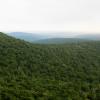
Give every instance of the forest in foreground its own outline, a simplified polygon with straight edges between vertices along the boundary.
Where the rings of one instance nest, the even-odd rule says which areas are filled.
[[[83,42],[66,44],[51,44],[53,45],[47,44],[34,44],[8,36],[3,33],[0,32],[0,100],[100,100],[100,41]]]

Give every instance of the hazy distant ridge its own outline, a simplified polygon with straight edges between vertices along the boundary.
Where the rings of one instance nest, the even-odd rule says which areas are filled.
[[[58,43],[58,44],[63,43],[68,43],[81,42],[89,40],[89,41],[92,40],[100,40],[100,34],[88,34],[76,35],[75,37],[75,34],[72,38],[69,36],[65,36],[65,38],[62,34],[62,36],[50,35],[45,35],[42,33],[38,34],[40,33],[36,34],[38,33],[32,33],[18,32],[11,32],[13,33],[9,33],[7,34],[16,38],[31,42],[36,43],[40,43],[47,44],[45,43],[49,44],[53,44]],[[66,34],[68,34],[67,32]]]

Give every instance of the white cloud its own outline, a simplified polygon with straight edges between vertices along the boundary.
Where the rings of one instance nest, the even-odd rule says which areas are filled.
[[[74,32],[100,32],[100,0],[0,0],[0,31],[20,31],[39,32],[65,32],[69,31]]]

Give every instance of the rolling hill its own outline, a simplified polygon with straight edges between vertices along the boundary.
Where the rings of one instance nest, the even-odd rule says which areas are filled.
[[[0,100],[99,100],[100,98],[100,42],[98,41],[81,42],[77,43],[67,44],[59,44],[61,45],[53,44],[54,45],[48,44],[45,45],[41,44],[34,44],[8,36],[0,32]]]
[[[33,43],[39,43],[39,44],[64,44],[64,43],[78,43],[78,42],[86,42],[86,41],[90,41],[90,40],[87,39],[80,39],[80,38],[48,38],[48,39],[41,39],[42,40],[34,41]],[[92,40],[91,41],[92,41]]]
[[[40,35],[41,34],[37,34],[33,33],[35,34],[30,33],[20,32],[10,32],[12,33],[7,33],[7,35],[14,37],[18,39],[21,39],[27,41],[32,42],[42,39],[48,38],[48,36]]]
[[[100,35],[98,34],[92,34],[78,35],[71,38],[71,35],[70,37],[68,36],[65,37],[61,36],[63,37],[59,36],[47,35],[41,35],[39,32],[38,34],[32,33],[18,32],[14,32],[10,33],[6,33],[10,36],[15,37],[15,38],[24,40],[32,43],[47,44],[57,44],[70,43],[74,43],[88,41],[99,41],[100,39]]]
[[[96,33],[92,34],[88,34],[75,36],[81,39],[85,39],[92,40],[99,40],[100,42],[100,34],[94,34]]]

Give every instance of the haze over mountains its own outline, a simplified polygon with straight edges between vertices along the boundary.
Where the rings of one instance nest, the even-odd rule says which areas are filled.
[[[77,38],[85,39],[94,40],[100,40],[100,34],[94,34],[96,33],[92,34],[87,34],[83,35],[85,34],[81,35],[78,35]]]
[[[35,41],[34,42],[34,43],[45,44],[58,44],[71,43],[75,43],[82,42],[89,41],[91,40],[77,38],[48,38],[50,39],[46,39]]]
[[[50,32],[48,36],[48,34],[42,34],[38,33],[37,35],[37,33],[33,33],[21,32],[10,32],[12,33],[7,33],[7,34],[16,38],[31,42],[36,43],[43,43],[43,44],[47,43],[51,44],[50,43],[52,44],[57,43],[66,43],[67,42],[68,43],[73,42],[71,43],[76,42],[82,41],[80,42],[85,41],[96,40],[100,40],[100,34],[91,34],[93,33],[89,34],[76,35],[72,35],[64,36],[62,32],[62,35],[53,35],[51,34],[50,36]],[[65,33],[68,34],[73,34],[71,33]],[[53,33],[56,34],[58,33]]]
[[[6,33],[9,35],[17,38],[20,39],[32,42],[42,39],[48,38],[48,36],[37,34],[33,33],[35,34],[30,33],[20,32],[13,32],[9,33]]]

